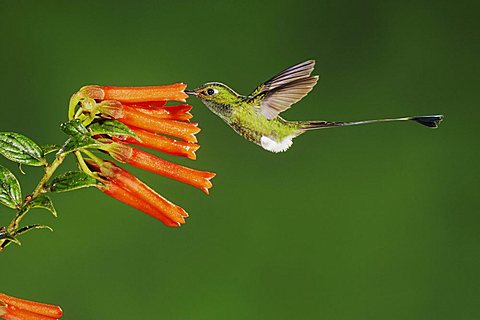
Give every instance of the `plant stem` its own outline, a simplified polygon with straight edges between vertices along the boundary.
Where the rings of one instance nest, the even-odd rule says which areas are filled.
[[[77,162],[81,170],[90,176],[96,179],[98,179],[98,176],[89,169],[80,151],[75,151],[74,154],[76,156],[77,160]]]
[[[44,189],[45,185],[51,177],[56,170],[64,160],[67,154],[65,153],[63,154],[59,154],[54,161],[54,162],[46,167],[44,176],[42,178],[31,195],[32,199],[36,198],[39,195],[44,192]]]
[[[7,232],[12,234],[15,232],[24,216],[29,210],[25,210],[28,203],[40,195],[45,192],[45,185],[50,179],[54,173],[64,160],[67,154],[65,153],[57,155],[55,160],[49,165],[45,166],[45,173],[37,185],[33,192],[24,203],[17,213],[14,219],[12,220],[7,229]],[[4,240],[0,240],[0,253],[11,241],[7,239],[2,239]]]
[[[104,160],[97,156],[92,152],[88,150],[84,149],[81,151],[86,154],[88,156],[98,164],[100,164],[104,162]]]

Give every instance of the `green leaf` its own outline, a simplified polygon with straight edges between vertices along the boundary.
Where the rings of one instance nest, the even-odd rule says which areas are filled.
[[[32,230],[39,229],[47,229],[53,232],[53,229],[50,227],[45,225],[41,225],[35,224],[36,225],[31,225],[23,227],[19,229],[15,232],[15,235],[20,235]]]
[[[14,243],[20,246],[21,246],[21,242],[19,240],[12,236],[8,234],[6,234],[1,238],[0,239],[4,239],[9,241],[9,242]],[[8,244],[8,242],[6,243]]]
[[[20,134],[12,132],[0,132],[0,153],[8,159],[15,162],[32,166],[42,166],[47,164],[45,159],[43,150],[34,142],[30,139]]]
[[[46,155],[55,152],[56,152],[61,149],[61,147],[53,144],[51,144],[47,145],[41,146],[42,149],[45,156]]]
[[[35,224],[36,225],[31,225],[23,227],[15,231],[13,235],[9,234],[10,233],[5,232],[4,228],[0,228],[0,240],[4,240],[7,241],[3,243],[2,247],[4,248],[10,244],[10,243],[14,243],[20,246],[21,246],[21,242],[17,239],[17,236],[21,235],[28,232],[32,230],[45,229],[52,231],[54,230],[50,227],[45,225],[41,225]]]
[[[22,203],[22,196],[20,184],[16,178],[9,170],[2,166],[0,166],[0,203],[4,205],[13,209],[21,207]]]
[[[93,123],[87,128],[94,134],[106,134],[112,136],[129,136],[133,137],[138,140],[139,140],[138,136],[127,126],[119,121],[113,120],[105,120],[107,121]]]
[[[58,152],[59,153],[69,153],[77,150],[81,148],[96,147],[100,146],[100,144],[90,136],[90,132],[83,125],[79,119],[75,119],[61,125],[62,130],[70,136],[70,137]]]
[[[27,209],[39,208],[43,208],[48,210],[49,211],[56,217],[57,217],[57,213],[52,201],[48,196],[44,195],[41,195],[33,199],[27,204],[28,208]]]
[[[77,139],[85,138],[86,137],[90,137],[88,130],[85,127],[79,119],[73,119],[68,122],[61,124],[61,130],[68,135],[73,137]]]
[[[65,192],[79,189],[88,187],[97,186],[97,180],[85,173],[80,171],[71,171],[63,174],[53,179],[49,187],[51,192]]]

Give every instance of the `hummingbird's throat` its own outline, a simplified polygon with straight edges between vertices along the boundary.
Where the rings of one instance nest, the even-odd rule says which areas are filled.
[[[232,115],[232,110],[231,106],[220,104],[210,101],[206,100],[202,101],[212,112],[223,119],[227,121],[227,120],[231,119]]]

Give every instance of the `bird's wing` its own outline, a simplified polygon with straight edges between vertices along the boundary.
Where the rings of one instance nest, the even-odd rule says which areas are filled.
[[[279,87],[266,93],[264,98],[260,103],[260,113],[264,115],[268,119],[273,119],[280,113],[288,109],[295,103],[299,101],[309,93],[316,84],[318,80],[318,76],[309,76],[311,77],[296,80]]]
[[[313,70],[315,64],[315,60],[309,60],[293,66],[283,71],[264,83],[257,87],[250,96],[253,99],[260,101],[259,112],[268,119],[273,119],[280,113],[284,111],[307,95],[312,89],[318,81],[318,76],[310,76]]]
[[[313,71],[315,64],[315,60],[307,60],[307,61],[297,64],[288,68],[284,70],[267,81],[258,86],[250,95],[252,97],[257,95],[274,89],[278,87],[296,80],[309,77]]]

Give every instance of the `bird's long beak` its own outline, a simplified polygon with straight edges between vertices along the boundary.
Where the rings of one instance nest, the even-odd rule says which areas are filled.
[[[192,90],[184,90],[185,93],[189,95],[193,95],[195,96],[199,94],[195,91],[193,90]]]

